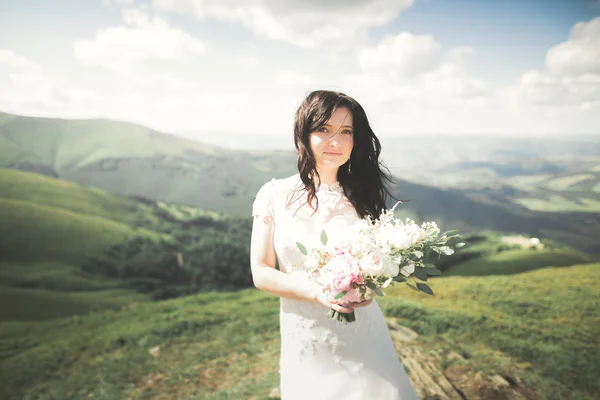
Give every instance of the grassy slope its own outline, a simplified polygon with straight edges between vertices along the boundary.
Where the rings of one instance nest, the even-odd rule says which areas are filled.
[[[119,121],[101,120],[71,120],[51,118],[34,118],[0,113],[0,134],[31,155],[25,159],[22,154],[10,154],[0,151],[0,160],[6,162],[27,160],[52,166],[56,171],[66,168],[71,168],[97,161],[106,157],[142,157],[157,154],[180,154],[191,149],[204,153],[214,153],[214,147],[189,140],[161,133],[139,125]]]
[[[520,176],[508,178],[507,182],[523,192],[515,199],[516,202],[532,210],[556,212],[576,211],[581,212],[600,212],[600,198],[596,189],[600,181],[600,174],[596,167],[592,167],[587,170],[556,176],[549,175],[529,176]]]
[[[84,187],[60,180],[14,170],[0,170],[0,238],[0,304],[0,320],[26,320],[51,318],[108,308],[115,308],[144,297],[129,290],[121,290],[117,282],[88,275],[80,271],[79,264],[86,257],[127,238],[137,235],[157,236],[154,232],[130,227],[127,222],[132,220],[135,213],[144,212],[143,207],[135,202],[97,189]]]
[[[37,321],[93,312],[108,309],[117,309],[136,301],[144,301],[146,297],[129,289],[109,289],[90,291],[75,291],[71,292],[50,290],[34,288],[24,288],[2,287],[0,291],[0,319],[14,321]]]
[[[493,370],[508,374],[522,373],[531,388],[541,389],[546,399],[592,398],[593,393],[600,393],[600,382],[596,379],[600,371],[600,340],[597,333],[600,329],[600,314],[596,311],[600,305],[600,263],[562,268],[547,268],[515,275],[487,277],[455,277],[429,281],[436,295],[429,298],[398,285],[389,292],[398,296],[386,298],[385,308],[387,313],[402,318],[402,323],[425,335],[434,346],[451,346],[455,343],[484,370]]]
[[[101,312],[82,317],[72,317],[52,322],[0,324],[0,397],[8,399],[29,398],[64,399],[70,398],[125,399],[173,398],[194,399],[264,398],[270,389],[278,384],[278,302],[275,297],[255,290],[247,290],[236,293],[206,293],[163,302],[138,304],[119,311]],[[499,372],[509,376],[520,376],[528,386],[537,390],[547,399],[589,399],[600,390],[596,377],[600,374],[599,317],[597,310],[600,305],[600,264],[562,268],[549,268],[514,276],[498,277],[453,277],[430,282],[437,295],[430,297],[412,291],[402,284],[392,288],[386,297],[378,300],[385,314],[399,318],[401,323],[421,333],[416,345],[458,351],[473,365],[485,373]],[[154,358],[148,351],[157,346],[160,354]]]
[[[88,187],[64,180],[50,178],[42,175],[9,169],[0,169],[0,197],[15,200],[19,200],[37,204],[109,219],[121,222],[129,220],[134,212],[140,207],[139,203],[131,199],[126,198],[92,187]]]
[[[124,224],[98,217],[31,203],[26,201],[6,199],[0,199],[0,218],[3,222],[0,228],[0,235],[3,239],[0,243],[0,251],[4,260],[31,262],[49,261],[53,260],[74,263],[82,261],[84,257],[136,234],[153,234],[147,231],[139,232]]]
[[[493,275],[514,274],[551,266],[568,266],[588,262],[588,257],[578,252],[561,249],[553,249],[541,251],[524,249],[507,251],[497,254],[485,255],[481,257],[463,262],[452,267],[443,274],[446,276],[466,276]]]
[[[461,248],[455,256],[443,258],[449,263],[440,265],[444,270],[443,277],[454,276],[479,276],[515,274],[547,267],[558,267],[597,262],[600,261],[600,256],[583,253],[560,243],[546,239],[541,240],[542,249],[529,248],[531,236],[516,234],[503,234],[498,232],[488,231],[479,233],[473,236],[466,235],[463,239],[467,242],[468,246]]]
[[[0,167],[7,167],[14,163],[22,168],[29,169],[31,164],[53,172],[66,179],[123,195],[133,194],[174,203],[187,204],[202,208],[210,208],[231,214],[249,216],[251,203],[259,187],[273,176],[281,177],[293,174],[293,168],[295,157],[292,151],[268,153],[230,150],[159,132],[137,125],[118,121],[98,120],[70,120],[17,116],[0,113]]]

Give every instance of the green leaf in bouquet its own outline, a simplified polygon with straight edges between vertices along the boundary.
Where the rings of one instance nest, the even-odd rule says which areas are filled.
[[[454,236],[449,238],[441,245],[452,246],[454,246],[458,244],[462,240],[460,237]]]
[[[453,236],[459,233],[461,231],[457,230],[450,230],[445,232],[441,235],[440,236],[442,237],[447,236]]]
[[[434,276],[441,275],[442,272],[437,268],[434,266],[427,266],[423,268],[423,269],[426,274],[430,276]]]
[[[428,275],[422,267],[417,267],[413,273],[413,275],[422,281],[427,281],[428,277]]]
[[[339,293],[338,292],[338,296],[337,294],[334,299],[337,300],[338,300],[344,297],[347,293],[347,291],[343,291]]]
[[[326,230],[322,230],[322,232],[320,238],[321,242],[324,246],[326,245],[328,240],[327,235],[325,231]]]
[[[432,290],[427,284],[421,283],[417,283],[417,286],[419,290],[425,293],[433,296],[434,294]]]
[[[384,293],[372,282],[367,282],[367,287],[368,287],[374,291],[378,296],[384,296]]]
[[[401,275],[396,275],[398,276],[393,277],[393,281],[398,282],[402,282],[406,281],[406,278],[405,277]]]
[[[303,246],[300,242],[296,242],[296,244],[300,251],[305,255],[309,254],[308,253],[308,252],[304,245]]]
[[[420,292],[420,290],[416,287],[410,283],[407,282],[407,284],[406,282],[407,286],[416,291]]]

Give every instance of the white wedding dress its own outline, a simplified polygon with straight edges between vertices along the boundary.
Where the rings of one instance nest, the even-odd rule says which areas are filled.
[[[404,368],[399,360],[381,310],[376,301],[367,306],[355,309],[356,321],[345,325],[326,316],[328,309],[321,304],[280,298],[280,331],[281,337],[280,368],[280,391],[282,400],[370,400],[409,400],[418,399]],[[317,188],[318,210],[315,214],[306,203],[307,195],[305,190],[294,192],[302,183],[297,174],[286,179],[274,179],[263,185],[257,194],[253,206],[253,215],[262,218],[273,218],[275,223],[274,242],[280,270],[289,274],[293,269],[293,265],[301,265],[305,257],[296,246],[297,241],[310,248],[319,244],[321,230],[325,229],[330,241],[341,239],[347,230],[347,226],[355,222],[359,217],[338,183],[330,185],[323,184]]]

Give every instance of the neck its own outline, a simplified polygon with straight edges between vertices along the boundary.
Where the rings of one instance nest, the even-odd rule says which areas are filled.
[[[319,173],[321,184],[328,184],[330,185],[335,183],[338,181],[337,176],[338,168],[323,168],[321,169],[317,168],[317,172]],[[314,183],[317,184],[317,182]]]

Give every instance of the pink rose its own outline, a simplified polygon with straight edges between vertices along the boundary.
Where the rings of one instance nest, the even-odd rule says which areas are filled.
[[[360,269],[357,260],[350,254],[341,252],[337,252],[326,265],[319,271],[323,279],[323,284],[332,292],[336,294],[345,290],[350,290],[352,283],[363,284],[364,280],[360,272]]]
[[[360,302],[364,300],[356,290],[352,289],[350,289],[345,296],[338,300],[342,303]]]

